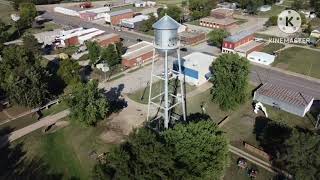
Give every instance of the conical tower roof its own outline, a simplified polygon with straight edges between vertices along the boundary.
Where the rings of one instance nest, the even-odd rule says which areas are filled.
[[[180,26],[180,24],[172,18],[170,16],[166,15],[164,16],[159,20],[155,23],[154,23],[152,27],[155,29],[161,29],[159,30],[164,29],[162,30],[171,29],[178,29]]]

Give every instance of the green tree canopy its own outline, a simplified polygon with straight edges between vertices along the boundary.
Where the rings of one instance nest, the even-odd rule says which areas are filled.
[[[79,122],[86,126],[95,126],[98,121],[103,119],[105,117],[108,110],[109,106],[108,102],[106,98],[103,94],[98,88],[98,82],[96,81],[91,81],[86,84],[82,83],[80,83],[76,86],[74,88],[71,96],[66,99],[66,101],[69,107],[71,112],[70,117],[72,121]]]
[[[89,53],[90,64],[95,64],[99,61],[100,57],[101,49],[99,45],[96,41],[90,41],[86,43],[87,48]]]
[[[189,0],[189,10],[191,11],[191,15],[194,20],[199,19],[201,18],[209,15],[211,10],[216,7],[217,0]]]
[[[269,27],[270,26],[276,26],[277,24],[278,16],[271,16],[271,18],[270,16],[268,20],[265,24],[265,26]]]
[[[47,89],[48,74],[43,67],[40,66],[40,61],[34,57],[32,53],[28,51],[24,48],[20,46],[7,46],[3,51],[3,55],[2,60],[0,64],[0,81],[1,85],[9,96],[10,101],[17,104],[30,107],[35,107],[43,104],[48,97],[48,87]]]
[[[18,28],[21,29],[25,29],[31,26],[34,20],[37,15],[37,13],[36,6],[32,3],[20,3],[19,6],[20,20],[19,18],[18,24]]]
[[[181,8],[175,5],[170,5],[166,8],[168,9],[163,9],[162,7],[160,13],[159,11],[159,16],[160,18],[164,16],[166,14],[174,19],[179,22],[182,20],[182,14],[183,16],[182,10]]]
[[[80,82],[80,68],[81,68],[79,64],[73,60],[71,59],[66,59],[64,60],[60,60],[60,63],[59,68],[57,72],[58,76],[60,76],[66,85],[71,85],[71,86],[76,84]]]
[[[119,56],[116,48],[114,44],[110,44],[107,48],[102,49],[101,53],[101,57],[100,59],[108,64],[109,67],[112,67],[120,63],[121,63],[121,59],[119,59]]]
[[[228,143],[223,132],[218,129],[217,125],[210,121],[201,121],[185,124],[178,124],[172,129],[167,130],[160,134],[145,128],[139,129],[130,137],[128,141],[113,149],[106,157],[106,162],[97,166],[94,171],[95,179],[103,179],[107,177],[111,179],[187,179],[221,179],[225,169],[229,161],[228,152]]]
[[[26,34],[22,37],[23,41],[23,46],[26,50],[30,51],[35,55],[37,56],[41,54],[41,45],[35,37],[34,35],[27,33],[29,34]]]
[[[213,77],[211,80],[213,84],[213,87],[211,91],[212,95],[214,101],[218,103],[221,109],[226,110],[234,109],[240,104],[244,103],[247,96],[248,79],[249,71],[249,63],[247,59],[239,56],[239,55],[231,53],[232,54],[226,54],[220,55],[212,65],[212,71]]]
[[[223,176],[225,168],[228,164],[229,160],[228,151],[228,143],[223,133],[213,121],[209,120],[203,120],[198,122],[192,122],[188,124],[178,124],[172,129],[167,130],[164,134],[166,142],[169,147],[173,149],[174,155],[175,164],[173,176],[172,175],[173,179],[179,179],[183,177],[183,179],[214,179],[219,180]]]
[[[215,29],[211,31],[210,31],[207,36],[208,38],[208,43],[211,45],[218,46],[216,47],[221,47],[222,45],[223,39],[230,35],[230,33],[222,29]]]
[[[293,132],[291,137],[284,142],[285,151],[281,152],[276,160],[278,162],[284,165],[287,170],[293,175],[295,179],[299,179],[310,180],[318,179],[320,175],[320,156],[319,152],[320,146],[320,135],[312,132],[295,129]]]
[[[157,19],[153,14],[149,14],[150,18],[147,20],[145,20],[139,28],[139,30],[143,32],[147,32],[153,29],[152,25],[157,21]]]

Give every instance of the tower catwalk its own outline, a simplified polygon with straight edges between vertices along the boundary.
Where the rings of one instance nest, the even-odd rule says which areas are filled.
[[[162,116],[159,117],[164,119],[164,127],[168,128],[170,121],[174,118],[172,110],[177,106],[181,104],[183,119],[186,120],[185,96],[184,87],[184,79],[182,73],[182,68],[180,56],[180,42],[178,36],[178,29],[180,26],[180,24],[170,17],[166,15],[152,25],[155,31],[154,49],[153,53],[152,66],[151,76],[149,86],[149,96],[148,107],[147,120],[150,120],[150,109],[152,105],[160,109]],[[154,74],[156,53],[159,54],[159,58],[160,60],[164,59],[164,72],[160,75]],[[152,94],[153,88],[152,89],[153,82],[157,82],[154,80],[159,80],[164,82],[159,94],[155,95]],[[172,56],[177,55],[177,59],[174,63],[175,68],[169,69],[169,53],[171,57]],[[180,85],[180,93],[177,93],[177,85],[173,88],[169,89],[169,84],[175,80],[179,81]]]

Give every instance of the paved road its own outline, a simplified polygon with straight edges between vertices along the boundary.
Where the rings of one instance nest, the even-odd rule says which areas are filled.
[[[264,67],[252,65],[252,70],[250,75],[250,79],[252,83],[258,84],[268,82],[279,84],[287,88],[296,90],[306,94],[313,95],[316,99],[320,99],[320,82],[311,81],[307,79],[286,74],[282,72],[276,71],[268,67]],[[75,26],[81,26],[89,28],[94,27],[104,30],[107,32],[115,32],[111,27],[104,26],[90,22],[84,21],[76,17],[67,16],[57,13],[50,12],[46,12],[43,16],[45,17],[52,18],[56,23]],[[144,79],[139,81],[139,78],[132,79],[128,79],[130,84],[125,86],[128,88],[135,89],[136,85],[142,86],[148,81],[146,77],[150,76],[150,71],[146,70],[140,76]],[[127,32],[121,31],[123,32],[117,32],[122,37],[131,41],[136,41],[137,38],[143,39],[143,40],[151,42],[153,38]],[[189,48],[187,52],[181,52],[182,56],[183,56],[194,51],[206,52],[208,55],[207,49],[200,50],[202,49],[195,49]],[[123,81],[120,83],[127,83],[128,81]],[[211,54],[216,56],[219,54]],[[118,81],[114,81],[115,83],[119,83]]]
[[[37,122],[23,128],[15,131],[5,136],[1,137],[0,142],[0,149],[8,143],[16,140],[32,132],[45,126],[47,126],[53,124],[59,120],[69,115],[70,112],[69,109],[67,109],[51,116],[49,116],[45,117]]]

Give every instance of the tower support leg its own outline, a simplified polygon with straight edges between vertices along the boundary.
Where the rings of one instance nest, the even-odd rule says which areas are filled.
[[[164,89],[165,93],[164,94],[165,101],[164,108],[165,106],[164,119],[164,125],[165,129],[167,129],[169,125],[169,97],[168,82],[169,84],[168,79],[168,52],[166,49],[165,53],[164,70]]]
[[[180,51],[179,49],[177,50],[178,60],[179,72],[179,76],[178,76],[180,79],[180,75],[182,79],[179,80],[180,82],[181,99],[181,102],[183,114],[183,120],[186,121],[186,108],[185,99],[184,84],[185,84],[184,81],[184,75],[182,73],[182,68],[180,55]]]
[[[151,71],[151,75],[149,83],[149,89],[148,104],[147,117],[147,121],[149,121],[150,115],[151,97],[152,93],[150,92],[152,92],[153,78],[154,69],[155,55],[155,49],[153,49],[152,65]]]

